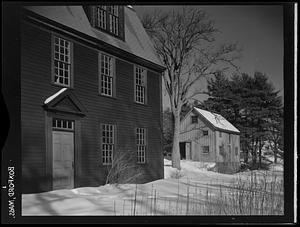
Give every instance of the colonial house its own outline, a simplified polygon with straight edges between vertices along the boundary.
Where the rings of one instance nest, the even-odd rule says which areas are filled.
[[[22,8],[21,31],[21,114],[22,164],[22,192],[29,193],[71,188],[103,185],[114,157],[117,153],[128,152],[134,157],[134,163],[141,171],[141,176],[135,180],[137,184],[163,178],[162,121],[161,77],[164,68],[155,54],[152,44],[133,8],[127,6],[89,5],[67,6],[58,5],[56,6],[27,6]]]
[[[190,112],[188,112],[181,122],[180,129],[180,149],[181,159],[186,159],[203,162],[214,162],[218,172],[231,173],[238,171],[240,164],[240,131],[236,128],[222,116],[218,114],[194,107]]]

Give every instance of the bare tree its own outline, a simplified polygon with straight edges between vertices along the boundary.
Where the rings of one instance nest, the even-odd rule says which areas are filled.
[[[213,21],[209,19],[205,11],[195,8],[187,7],[183,7],[177,11],[167,12],[156,12],[152,14],[148,14],[143,17],[142,22],[147,32],[153,41],[155,50],[167,69],[163,76],[167,93],[169,97],[172,111],[174,118],[174,135],[172,151],[172,166],[180,170],[179,136],[180,124],[180,112],[183,105],[192,100],[199,94],[204,94],[204,91],[197,89],[197,83],[199,79],[208,76],[213,75],[218,71],[224,71],[230,66],[236,66],[232,63],[237,57],[237,44],[224,44],[216,49],[214,45],[215,40],[214,36],[218,31],[215,27]]]
[[[269,142],[269,146],[270,146],[273,152],[274,158],[274,163],[277,163],[278,154],[280,156],[282,156],[281,152],[279,150],[279,145],[283,137],[283,121],[282,119],[278,119],[278,121],[273,120],[269,126],[268,127],[268,132],[267,137]]]

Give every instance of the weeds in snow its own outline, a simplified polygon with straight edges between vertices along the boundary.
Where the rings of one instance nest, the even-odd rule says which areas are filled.
[[[136,185],[132,199],[123,200],[122,210],[115,211],[116,206],[114,203],[114,213],[117,215],[283,215],[284,210],[283,185],[283,180],[273,175],[271,176],[266,173],[264,174],[251,173],[247,181],[237,177],[236,182],[228,185],[223,183],[218,185],[208,184],[205,186],[192,183],[188,178],[186,182],[178,180],[178,193],[172,197],[160,196],[156,189],[152,186],[150,195],[142,191],[138,191],[138,185]],[[180,184],[185,184],[184,192],[180,191],[179,189],[183,190]]]

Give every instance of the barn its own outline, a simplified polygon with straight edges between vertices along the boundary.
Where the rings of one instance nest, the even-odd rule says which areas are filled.
[[[143,183],[163,178],[162,127],[161,114],[162,110],[161,87],[163,67],[156,55],[153,46],[136,13],[133,8],[123,5],[60,5],[23,6],[20,24],[21,52],[21,75],[20,79],[22,159],[22,193],[31,193],[80,187],[97,186],[105,184],[115,157],[126,152],[133,158],[128,162],[135,167],[128,173],[128,179],[138,171],[140,175],[135,179],[135,183]]]
[[[233,173],[238,171],[240,166],[240,131],[222,116],[196,107],[190,110],[181,121],[180,130],[180,154],[182,159],[192,160],[202,162],[214,162],[216,170],[223,173]]]

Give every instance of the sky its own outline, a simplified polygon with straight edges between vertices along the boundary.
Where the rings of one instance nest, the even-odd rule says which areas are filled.
[[[283,26],[283,7],[278,5],[250,5],[246,6],[222,5],[224,6],[213,5],[207,6],[203,5],[193,6],[195,7],[199,7],[207,12],[211,19],[215,21],[215,27],[219,29],[222,32],[216,37],[219,43],[235,43],[237,42],[242,49],[242,57],[235,63],[240,67],[241,71],[250,75],[253,75],[256,70],[266,74],[276,89],[281,91],[279,94],[283,96]],[[133,5],[133,7],[141,19],[144,13],[150,13],[158,9],[166,11],[177,7],[170,5],[161,5],[157,6],[153,5],[149,6],[145,5],[141,6]],[[168,98],[166,92],[163,92],[163,102],[164,108],[169,106]],[[201,101],[207,97],[204,96],[199,98]],[[201,83],[205,87],[206,85],[205,80]]]

